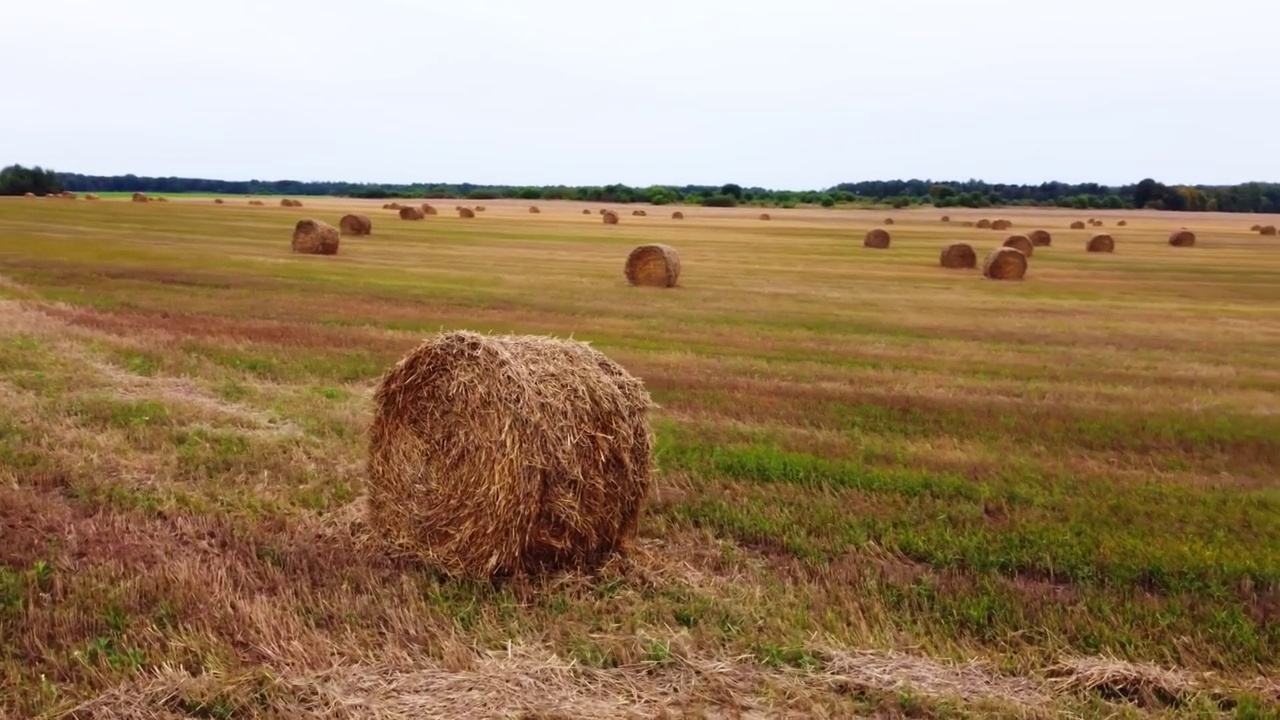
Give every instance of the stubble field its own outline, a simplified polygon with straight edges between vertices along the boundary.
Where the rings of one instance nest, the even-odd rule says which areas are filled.
[[[1009,716],[1116,715],[1276,717],[1280,703],[1280,275],[1280,241],[1248,232],[1254,216],[1054,210],[937,211],[769,210],[686,209],[683,222],[661,207],[608,228],[576,203],[492,203],[473,221],[443,214],[409,223],[369,202],[305,199],[301,210],[176,198],[170,204],[0,199],[0,716],[86,717],[544,717]],[[426,336],[443,328],[559,335],[588,341],[644,380],[655,398],[658,477],[633,556],[590,576],[491,586],[440,579],[428,570],[385,559],[361,525],[366,427],[379,374]],[[985,216],[1053,232],[1053,247],[1035,249],[1025,282],[996,282],[938,266],[938,251],[950,241],[972,242],[981,258],[1010,233],[960,227]],[[357,207],[374,219],[374,236],[345,239],[333,258],[290,254],[292,224],[307,216],[331,222]],[[647,241],[675,245],[684,264],[680,289],[629,288],[621,271],[629,249]],[[1117,239],[1115,255],[1084,253],[1090,232],[1066,228],[1092,215]],[[892,216],[890,250],[863,249],[864,232]],[[1170,248],[1167,233],[1184,224],[1200,236],[1196,248]]]

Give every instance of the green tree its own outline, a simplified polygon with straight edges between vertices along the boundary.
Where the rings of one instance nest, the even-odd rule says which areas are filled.
[[[830,208],[834,207],[836,203],[835,198],[828,194],[821,195],[820,205],[825,208]]]
[[[706,207],[735,207],[737,204],[737,199],[732,195],[721,193],[704,199],[701,204]]]
[[[742,199],[743,193],[743,189],[739,185],[730,183],[723,186],[720,190],[720,195],[725,195],[732,196],[736,200]]]
[[[1146,207],[1149,202],[1160,197],[1163,187],[1153,179],[1147,178],[1139,182],[1135,188],[1134,193],[1134,207],[1140,209]]]
[[[0,195],[22,195],[29,192],[39,195],[61,192],[64,187],[54,171],[44,169],[38,166],[29,169],[17,164],[3,168],[0,172]]]

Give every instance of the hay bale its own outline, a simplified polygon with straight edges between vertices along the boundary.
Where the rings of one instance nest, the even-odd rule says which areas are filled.
[[[1012,235],[1005,240],[1002,247],[1010,248],[1014,248],[1020,251],[1025,255],[1029,257],[1034,253],[1034,246],[1030,239],[1024,235]]]
[[[864,247],[879,249],[887,249],[890,245],[891,239],[890,235],[886,230],[877,228],[870,231],[865,235],[864,242]]]
[[[1086,251],[1092,253],[1110,253],[1114,252],[1115,244],[1113,237],[1108,234],[1096,234],[1088,241]]]
[[[1081,230],[1086,229],[1086,224],[1081,221],[1076,221],[1070,224],[1070,229],[1075,230]]]
[[[990,253],[984,262],[983,273],[985,277],[998,280],[1021,280],[1025,275],[1027,268],[1027,256],[1017,249],[1012,247],[1000,247]]]
[[[27,198],[33,198],[37,196],[32,192],[25,192],[23,196]]]
[[[951,220],[950,216],[945,215],[940,218],[940,222],[947,223],[951,222]]]
[[[894,219],[892,218],[885,218],[882,224],[887,225],[893,225],[894,223]]]
[[[772,219],[768,213],[763,213],[758,217],[762,221],[768,221]]]
[[[970,228],[974,227],[974,222],[970,221],[964,221],[962,224],[963,227]]]
[[[598,211],[600,215],[604,215],[609,210],[602,208]]]
[[[454,331],[426,341],[388,371],[377,390],[369,436],[368,526],[395,554],[422,562],[447,575],[484,579],[533,575],[566,569],[589,570],[626,549],[634,537],[642,505],[652,486],[652,438],[645,415],[652,402],[642,383],[601,353],[578,341],[522,336],[497,337]]]
[[[339,231],[335,228],[317,220],[301,220],[296,225],[292,240],[292,252],[299,253],[333,255],[338,252],[339,242]]]
[[[88,201],[95,201],[100,200],[100,196],[96,194],[92,193],[86,193],[83,198]]]
[[[582,212],[582,214],[586,215],[590,215],[593,213],[588,209],[584,208]]]
[[[1190,247],[1195,245],[1196,241],[1196,236],[1192,232],[1185,229],[1181,229],[1171,233],[1168,241],[1170,246],[1181,247]]]
[[[138,192],[134,192],[131,197],[132,202],[148,202],[148,198],[145,194]]]
[[[531,206],[528,211],[531,214],[540,214],[540,209],[536,206]]]
[[[660,244],[638,246],[629,254],[625,266],[625,276],[630,285],[668,288],[677,286],[681,269],[681,263],[675,250],[669,246]]]
[[[1260,228],[1259,233],[1264,236],[1277,236],[1277,230],[1276,226],[1271,225],[1267,225]]]
[[[437,216],[438,212],[436,208],[429,204],[424,203],[420,205],[420,209],[424,216]]]
[[[475,212],[484,212],[486,211],[486,207],[484,206],[476,206],[474,209]]]
[[[301,201],[294,200],[290,199],[282,199],[279,204],[283,207],[302,207],[303,205]]]
[[[1010,229],[1013,225],[1011,221],[999,219],[992,222],[991,229],[1001,231]]]
[[[609,225],[617,225],[619,222],[619,217],[617,213],[610,210],[602,211],[602,219],[604,224]]]
[[[987,219],[982,219],[976,222],[976,228],[981,229],[992,229],[992,222]]]
[[[680,211],[676,211],[672,213],[671,219],[676,220],[684,220],[684,214]]]
[[[1117,226],[1122,227],[1126,227],[1128,224],[1126,220],[1121,220],[1117,222]]]
[[[421,209],[422,208],[411,206],[402,206],[399,211],[399,217],[403,220],[417,221],[424,219],[424,214]]]
[[[213,202],[220,205],[225,203],[224,199],[220,198],[215,198]]]
[[[339,227],[341,235],[358,236],[363,236],[372,234],[372,224],[369,218],[363,215],[347,214],[342,217],[340,221]]]
[[[1033,246],[1040,247],[1047,247],[1052,245],[1052,236],[1048,231],[1039,229],[1029,232],[1028,236]]]
[[[264,202],[260,200],[251,200],[247,203],[252,206],[264,206]]]
[[[464,219],[475,218],[475,211],[469,208],[463,207],[458,212],[459,217]],[[476,210],[480,210],[477,207]]]
[[[1257,232],[1261,231],[1262,227],[1262,226],[1258,224],[1254,224],[1256,225],[1251,226],[1250,231],[1253,232]]]
[[[946,246],[941,252],[940,263],[943,268],[968,269],[976,268],[977,261],[975,252],[971,245],[962,242]]]
[[[1096,227],[1102,227],[1106,224],[1101,220],[1097,220],[1092,224]]]
[[[152,198],[157,202],[165,203],[169,202],[167,198],[166,198],[162,196],[158,197]]]
[[[635,217],[643,216],[643,211],[637,210],[633,210],[631,214],[634,218]]]

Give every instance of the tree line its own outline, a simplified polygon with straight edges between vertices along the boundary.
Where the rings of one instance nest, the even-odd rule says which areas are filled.
[[[976,208],[1014,205],[1101,209],[1141,208],[1167,210],[1280,213],[1280,184],[1255,182],[1229,186],[1196,186],[1166,185],[1148,177],[1132,185],[1108,186],[1092,183],[999,184],[977,180],[939,181],[918,179],[843,183],[825,189],[800,191],[745,187],[736,184],[632,187],[622,184],[595,186],[525,186],[436,183],[393,184],[275,180],[228,181],[198,178],[84,175],[14,165],[0,170],[0,195],[43,194],[65,190],[75,192],[129,192],[258,195],[333,196],[376,199],[415,198],[486,200],[496,199],[565,200],[625,204],[629,203],[676,204],[730,207],[741,205],[790,208],[800,205],[836,206],[857,204],[902,207],[921,205]]]

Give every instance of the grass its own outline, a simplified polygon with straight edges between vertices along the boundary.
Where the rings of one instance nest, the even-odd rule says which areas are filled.
[[[137,716],[163,711],[189,717],[302,716],[318,707],[367,707],[370,714],[428,716],[476,713],[475,702],[541,717],[736,713],[882,717],[1141,716],[1276,718],[1280,702],[1280,268],[1276,241],[1246,232],[1255,218],[1128,213],[1115,254],[1104,258],[1081,251],[1088,232],[1065,230],[1074,213],[1046,210],[1003,211],[1020,229],[1043,226],[1055,233],[1053,248],[1037,248],[1026,282],[1001,284],[937,267],[937,249],[948,240],[972,241],[981,254],[1004,236],[895,210],[893,249],[873,253],[859,241],[887,212],[775,210],[765,224],[752,211],[687,209],[685,222],[627,216],[607,229],[577,205],[488,202],[489,211],[471,222],[444,215],[412,224],[376,209],[377,203],[305,198],[301,214],[333,220],[352,207],[372,205],[375,235],[344,241],[341,254],[327,258],[291,256],[286,241],[300,211],[176,196],[171,203],[0,201],[0,716]],[[641,526],[638,553],[595,576],[552,579],[495,587],[438,578],[375,553],[360,539],[365,427],[378,375],[427,334],[443,328],[558,334],[590,341],[646,381],[657,401],[657,487]],[[642,242],[666,242],[680,249],[682,289],[641,292],[622,283],[621,263]],[[1169,227],[1185,224],[1201,233],[1197,248],[1173,249],[1164,242]]]

